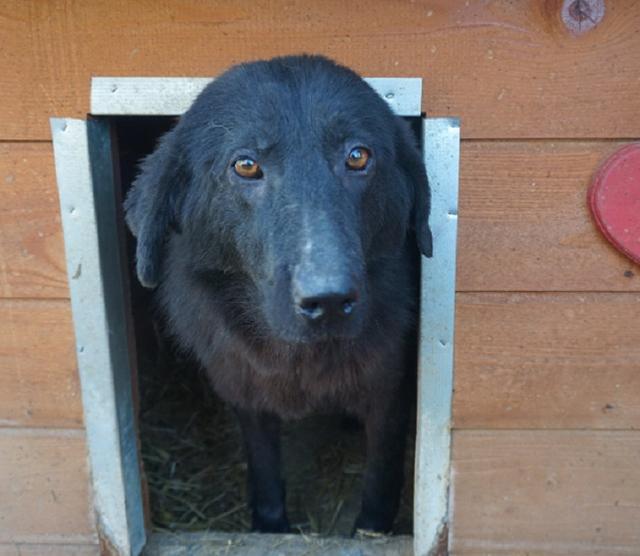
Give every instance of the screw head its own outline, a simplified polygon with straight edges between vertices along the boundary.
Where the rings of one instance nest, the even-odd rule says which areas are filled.
[[[573,33],[577,35],[582,34],[592,29],[600,23],[604,17],[605,11],[605,5],[604,0],[564,0],[561,11],[561,18],[566,27]]]

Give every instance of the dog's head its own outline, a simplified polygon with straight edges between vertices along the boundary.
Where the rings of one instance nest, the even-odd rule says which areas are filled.
[[[168,263],[166,244],[169,234],[181,234],[181,248],[188,250],[189,270],[195,279],[220,283],[221,275],[244,284],[255,307],[247,308],[248,299],[238,301],[240,311],[255,311],[255,319],[265,324],[277,338],[297,342],[359,333],[367,313],[370,271],[375,266],[400,255],[409,229],[414,227],[422,254],[431,255],[431,235],[428,224],[429,191],[423,163],[406,122],[395,116],[376,92],[355,73],[322,57],[299,56],[235,66],[207,87],[173,130],[162,138],[155,152],[146,158],[125,204],[127,222],[137,239],[137,274],[143,286],[156,287]]]

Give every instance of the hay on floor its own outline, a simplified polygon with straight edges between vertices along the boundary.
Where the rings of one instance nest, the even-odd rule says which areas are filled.
[[[213,531],[230,532],[249,531],[250,515],[246,499],[246,466],[239,429],[229,408],[215,396],[202,373],[194,363],[166,348],[160,357],[142,353],[139,357],[140,417],[141,446],[153,525],[156,530],[179,532]],[[348,535],[359,508],[362,477],[365,460],[364,434],[361,427],[345,427],[343,419],[336,417],[315,417],[283,425],[283,453],[284,473],[287,485],[287,506],[292,529],[305,534]],[[413,442],[410,442],[407,457],[407,480],[395,531],[401,533],[412,533],[412,478]]]

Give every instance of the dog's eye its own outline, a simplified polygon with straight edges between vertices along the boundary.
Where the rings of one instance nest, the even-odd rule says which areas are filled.
[[[244,178],[253,179],[258,179],[262,177],[263,173],[261,168],[259,164],[254,160],[248,157],[244,157],[236,160],[233,165],[234,170],[236,174]]]
[[[346,164],[349,169],[354,170],[361,170],[365,169],[369,161],[371,154],[369,150],[363,147],[359,146],[352,149],[349,153],[346,160]]]

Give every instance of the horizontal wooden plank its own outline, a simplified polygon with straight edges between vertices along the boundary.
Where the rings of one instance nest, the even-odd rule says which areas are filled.
[[[75,347],[69,302],[65,300],[14,300],[0,299],[0,383],[0,426],[57,427],[82,428],[82,408],[75,353]]]
[[[460,428],[559,428],[640,429],[640,294],[553,294],[457,294],[454,414],[454,426]]]
[[[55,544],[83,544],[96,542],[92,521],[89,496],[89,482],[84,434],[80,431],[29,429],[0,429],[0,509],[0,543]]]
[[[621,144],[613,142],[550,142],[546,141],[478,142],[463,142],[461,153],[457,289],[465,291],[640,291],[640,267],[614,249],[602,236],[593,221],[585,199],[592,176],[599,166]]]
[[[640,554],[640,465],[640,432],[546,431],[456,431],[453,437],[452,458],[453,471],[452,514],[450,535],[452,554],[564,555],[581,556],[591,555]]]
[[[590,177],[599,165],[620,144],[613,142],[467,141],[462,144],[460,197],[459,248],[457,289],[466,291],[640,291],[640,268],[609,245],[602,237],[591,220],[585,199]],[[0,297],[69,297],[51,148],[48,144],[0,143],[0,179],[4,180],[5,200],[0,209]]]
[[[464,137],[634,137],[640,133],[640,97],[637,93],[640,58],[634,54],[640,49],[640,5],[633,0],[607,1],[604,19],[596,28],[578,37],[567,29],[560,17],[561,1],[537,2],[438,0],[424,4],[411,2],[390,4],[384,0],[345,2],[334,0],[322,3],[237,1],[148,3],[119,1],[74,2],[10,0],[0,6],[0,34],[4,47],[0,56],[0,86],[3,92],[1,139],[48,139],[48,116],[82,117],[89,109],[89,76],[214,76],[234,62],[298,52],[321,53],[332,57],[368,76],[423,76],[427,81],[423,108],[431,115],[461,116]]]
[[[68,297],[62,234],[51,144],[26,143],[0,143],[0,182],[3,194],[0,206],[0,297]]]

